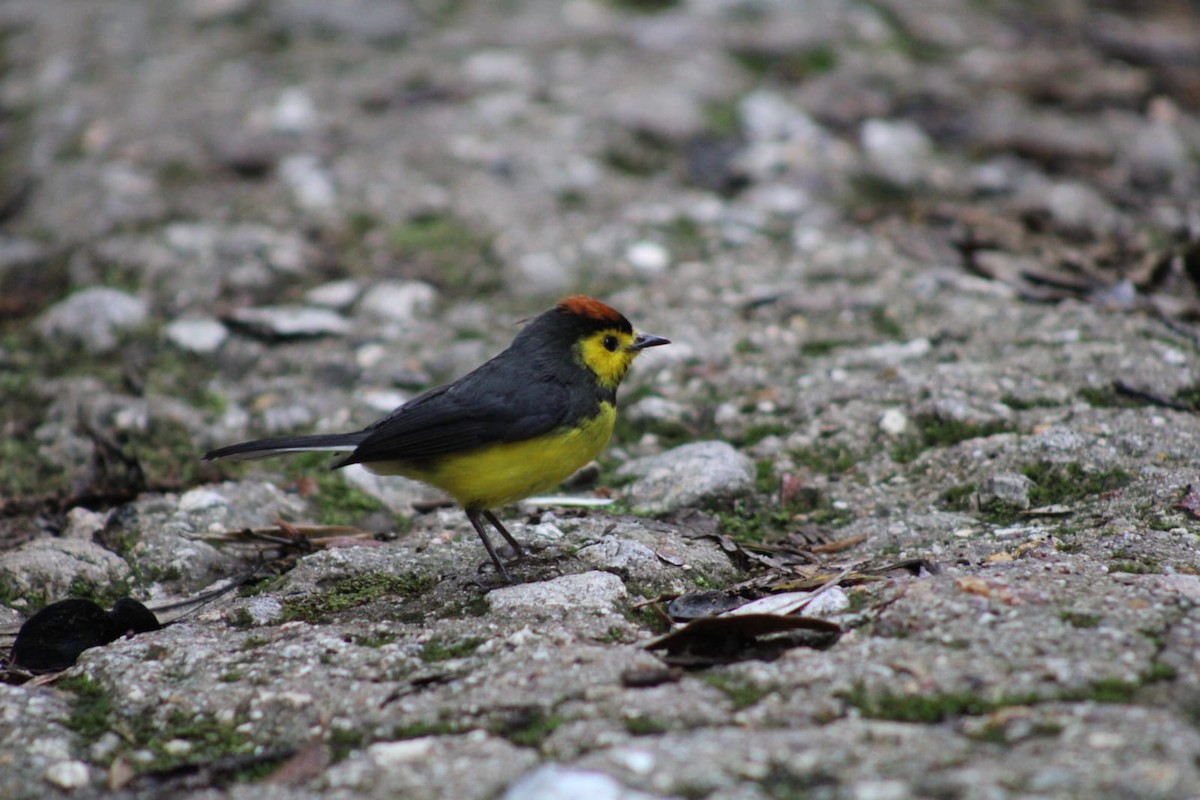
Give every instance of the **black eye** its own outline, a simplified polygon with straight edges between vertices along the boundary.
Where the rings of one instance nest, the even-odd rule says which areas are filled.
[[[602,343],[605,349],[611,352],[615,352],[619,345],[618,339],[615,336],[609,335],[604,338]]]

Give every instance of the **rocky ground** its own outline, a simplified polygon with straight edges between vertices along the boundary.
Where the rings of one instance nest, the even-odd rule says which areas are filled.
[[[11,630],[50,601],[136,597],[174,624],[87,650],[66,672],[33,675],[10,664],[0,688],[0,795],[168,797],[792,800],[796,798],[1200,798],[1200,302],[1200,6],[1187,0],[1052,3],[885,0],[524,0],[510,3],[367,0],[191,0],[179,3],[12,0],[0,7],[0,458],[0,623]],[[575,503],[536,499],[501,514],[532,554],[499,581],[463,515],[417,484],[325,469],[324,457],[239,466],[199,461],[205,449],[258,435],[352,429],[501,350],[524,318],[573,292],[594,293],[673,345],[644,354],[623,386],[617,435],[602,460],[559,491]],[[803,622],[782,611],[691,625],[684,644],[645,646],[697,614],[825,586]],[[194,609],[162,608],[254,573],[241,587]]]

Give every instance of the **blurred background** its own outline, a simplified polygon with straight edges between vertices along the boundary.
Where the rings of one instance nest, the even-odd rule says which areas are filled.
[[[171,3],[10,0],[0,8],[0,481],[9,545],[37,532],[27,514],[58,513],[74,504],[111,505],[146,489],[180,489],[225,475],[195,458],[204,448],[248,435],[362,425],[430,383],[455,376],[500,349],[518,321],[568,292],[595,292],[643,327],[677,340],[655,369],[636,369],[629,399],[656,397],[623,443],[635,448],[645,432],[694,439],[717,420],[734,437],[773,421],[774,384],[837,345],[891,340],[925,329],[902,266],[915,264],[995,286],[999,297],[1143,308],[1184,325],[1196,315],[1200,76],[1200,12],[1195,2],[968,2],[964,0],[555,0],[499,3],[371,0],[193,0]]]

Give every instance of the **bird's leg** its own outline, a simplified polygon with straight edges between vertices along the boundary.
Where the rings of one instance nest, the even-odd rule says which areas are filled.
[[[512,583],[511,575],[498,556],[480,520],[480,510],[466,510],[466,515],[482,541],[491,559],[506,582]],[[494,519],[490,513],[485,511],[484,514],[488,515],[490,521]],[[501,529],[510,542],[512,541],[507,532]]]
[[[525,551],[523,547],[507,530],[491,510],[483,510],[482,514],[501,534],[514,550],[518,559],[525,557]]]

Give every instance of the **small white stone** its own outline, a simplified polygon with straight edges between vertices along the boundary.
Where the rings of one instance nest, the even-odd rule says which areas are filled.
[[[312,130],[317,122],[317,114],[315,105],[306,91],[298,87],[289,87],[281,92],[271,112],[271,124],[275,130],[284,133],[302,133]]]
[[[166,753],[173,756],[182,756],[190,753],[193,747],[190,741],[183,739],[172,739],[163,744],[163,748]]]
[[[385,769],[390,767],[425,759],[433,749],[436,744],[436,737],[422,737],[414,739],[391,742],[376,743],[367,748],[367,754],[376,765]]]
[[[358,310],[377,318],[396,321],[407,321],[431,311],[437,299],[437,290],[430,284],[420,281],[383,281],[369,288],[359,302]]]
[[[180,498],[178,506],[181,511],[192,512],[229,504],[228,498],[216,491],[209,489],[199,488],[188,491]]]
[[[179,319],[168,324],[165,329],[165,336],[173,344],[181,349],[196,353],[206,354],[215,352],[228,338],[228,329],[216,319],[200,318],[198,319]]]
[[[329,282],[319,285],[307,291],[304,295],[306,302],[313,305],[342,310],[354,303],[358,298],[361,292],[361,288],[357,281],[347,279]]]
[[[880,430],[891,436],[899,436],[905,433],[908,427],[908,417],[901,409],[888,409],[881,417],[879,423]]]
[[[69,790],[79,789],[88,785],[90,781],[88,766],[84,762],[76,760],[59,761],[49,766],[44,773],[45,780],[58,788]]]
[[[362,401],[371,409],[382,413],[389,413],[399,407],[408,399],[407,395],[399,391],[383,389],[364,389],[361,394]]]
[[[639,272],[651,274],[660,273],[666,269],[671,263],[670,253],[665,246],[653,241],[643,240],[631,244],[626,251],[626,258],[632,267]]]
[[[332,176],[315,155],[301,153],[283,158],[278,167],[278,173],[283,182],[291,191],[294,198],[299,206],[307,211],[322,212],[331,210],[336,206],[337,194]]]

